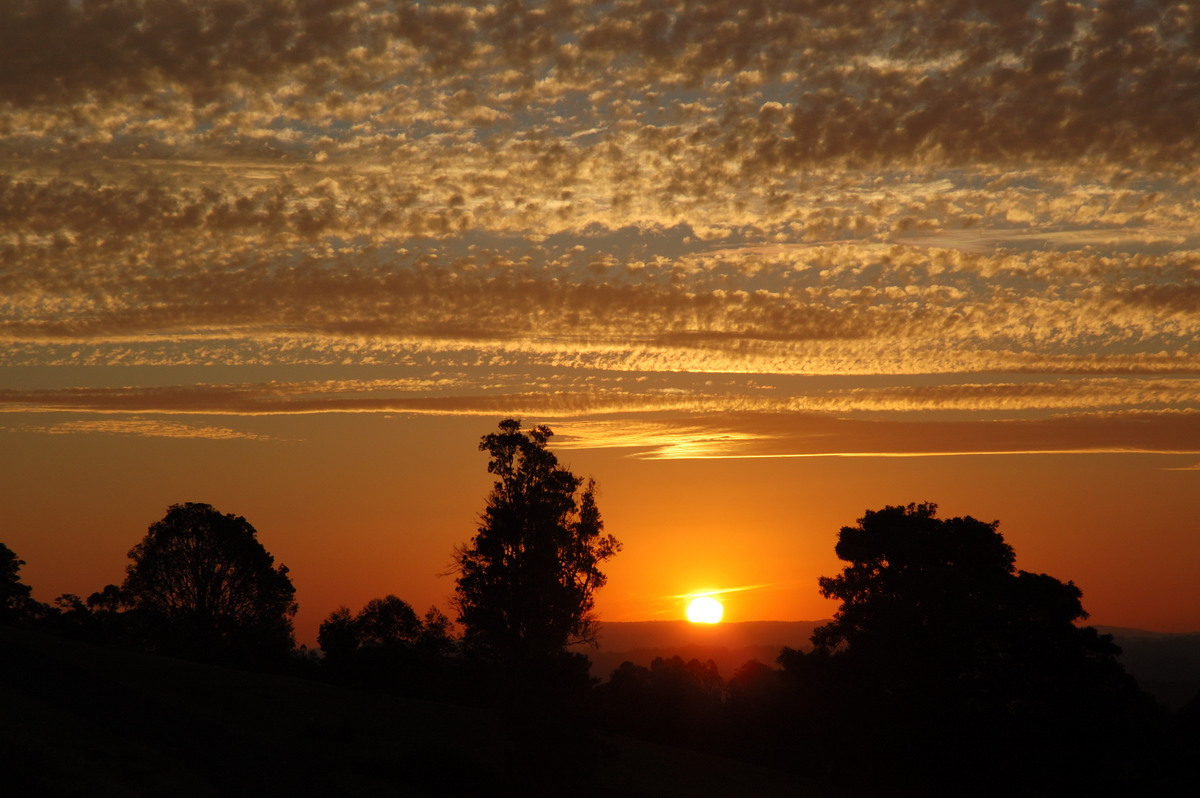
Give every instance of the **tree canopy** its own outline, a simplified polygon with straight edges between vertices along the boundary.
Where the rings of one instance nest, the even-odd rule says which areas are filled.
[[[482,514],[479,528],[469,545],[456,549],[453,565],[458,574],[454,602],[468,642],[498,657],[519,660],[561,652],[569,644],[594,638],[593,595],[607,580],[599,566],[621,548],[615,537],[604,533],[592,480],[586,483],[561,465],[546,444],[553,433],[546,425],[522,431],[520,420],[508,419],[500,422],[498,431],[483,436],[479,448],[491,455],[487,470],[497,477]]]
[[[429,698],[437,696],[461,698],[470,691],[466,687],[449,618],[433,606],[420,619],[409,603],[393,595],[371,599],[357,615],[345,606],[337,608],[320,625],[317,639],[324,656],[321,661],[324,673],[335,680]]]
[[[292,583],[286,565],[275,566],[274,559],[258,540],[256,531],[243,517],[220,513],[208,504],[188,503],[171,506],[163,519],[151,525],[144,539],[129,552],[130,563],[123,589],[133,604],[150,647],[212,659],[252,660],[277,657],[286,654],[293,646],[292,620],[297,610]]]
[[[25,563],[6,545],[0,542],[0,622],[16,622],[24,619],[30,611],[30,607],[32,603],[30,586],[22,583],[20,579],[20,569]]]
[[[1063,764],[1102,751],[1115,758],[1123,754],[1102,729],[1133,728],[1145,718],[1146,699],[1115,659],[1121,650],[1094,629],[1075,625],[1086,617],[1078,586],[1045,575],[1016,570],[1014,552],[997,529],[999,524],[966,517],[940,519],[931,503],[868,510],[856,525],[841,528],[835,552],[847,565],[839,575],[819,579],[821,595],[842,601],[832,621],[813,632],[814,653],[806,655],[786,649],[780,659],[808,715],[822,716],[831,739],[844,739],[887,756],[879,760],[877,773],[895,781],[899,768],[924,769],[925,777],[996,782],[1052,772],[1066,778]],[[1019,766],[994,755],[1002,750],[1019,759]],[[830,762],[847,751],[829,751]]]
[[[362,651],[411,648],[420,647],[432,653],[445,653],[453,644],[449,619],[434,606],[429,609],[422,620],[408,603],[393,595],[372,599],[356,616],[345,606],[337,608],[319,627],[318,643],[328,659],[336,661]]]
[[[938,519],[935,504],[925,503],[867,511],[854,527],[842,527],[835,549],[838,558],[849,563],[839,575],[818,580],[822,595],[842,602],[832,622],[814,630],[813,644],[830,652],[843,649],[862,655],[884,652],[915,651],[941,660],[954,659],[954,667],[995,661],[993,654],[1009,653],[1018,645],[1061,643],[1080,634],[1074,623],[1088,617],[1081,604],[1081,591],[1071,582],[1063,583],[1051,576],[1016,571],[1015,554],[998,530],[998,522],[986,523],[970,517]]]

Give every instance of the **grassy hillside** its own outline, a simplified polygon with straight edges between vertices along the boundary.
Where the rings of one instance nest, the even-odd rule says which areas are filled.
[[[519,794],[527,790],[526,775],[516,771],[511,732],[494,715],[480,710],[344,689],[300,678],[236,671],[161,657],[104,649],[0,626],[0,758],[7,794],[47,796],[365,796]],[[731,761],[615,737],[594,740],[599,753],[594,773],[572,779],[568,792],[578,795],[689,796],[814,794],[792,776]]]

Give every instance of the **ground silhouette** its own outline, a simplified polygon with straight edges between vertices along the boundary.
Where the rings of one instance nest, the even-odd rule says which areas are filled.
[[[595,735],[596,757],[591,772],[541,794],[528,790],[530,775],[514,768],[515,737],[512,725],[485,708],[433,702],[328,684],[314,679],[242,670],[159,655],[112,649],[0,624],[0,754],[6,794],[58,798],[86,795],[126,796],[167,795],[194,798],[288,795],[296,798],[563,794],[586,796],[651,796],[823,795],[800,777],[731,760],[648,743],[618,735]]]
[[[264,550],[247,521],[198,504],[175,505],[132,552],[128,579],[83,599],[64,594],[51,607],[32,600],[15,553],[0,543],[0,700],[0,753],[8,758],[9,784],[28,794],[536,794],[569,790],[575,794],[1032,794],[1129,793],[1186,794],[1200,783],[1193,752],[1200,739],[1200,693],[1172,714],[1152,700],[1122,668],[1114,640],[1086,625],[1080,588],[1047,575],[1022,572],[995,522],[939,517],[932,503],[884,507],[841,529],[835,549],[846,568],[818,583],[824,595],[841,601],[834,619],[812,629],[812,650],[786,647],[773,659],[746,661],[724,675],[711,658],[672,656],[619,664],[603,684],[589,674],[590,659],[567,644],[591,637],[591,593],[604,582],[597,566],[617,548],[603,532],[591,493],[546,450],[549,429],[524,432],[511,420],[483,440],[498,479],[459,577],[461,618],[481,623],[457,638],[447,617],[433,607],[422,618],[396,594],[370,600],[357,614],[342,606],[321,625],[321,653],[293,649],[290,618],[296,606],[288,573]],[[530,609],[538,584],[563,601]],[[730,756],[769,769],[700,765]],[[662,762],[682,762],[694,770],[663,780]]]

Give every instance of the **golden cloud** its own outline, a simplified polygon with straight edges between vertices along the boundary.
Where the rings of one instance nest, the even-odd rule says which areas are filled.
[[[738,2],[534,2],[512,5],[331,0],[251,6],[210,0],[99,0],[87,3],[19,3],[0,12],[0,357],[2,365],[348,364],[443,368],[482,364],[514,376],[539,368],[575,374],[966,375],[959,384],[763,395],[746,387],[720,397],[693,385],[684,401],[630,391],[605,398],[565,382],[536,395],[517,385],[447,395],[347,388],[328,397],[237,386],[166,394],[79,394],[80,406],[133,412],[162,403],[269,413],[328,408],[438,410],[673,408],[677,411],[988,412],[1197,407],[1192,377],[1200,372],[1200,239],[1196,232],[1200,69],[1194,56],[1200,18],[1187,4],[1023,2],[959,6],[926,0],[750,5]],[[1155,380],[1084,379],[1141,374]],[[1030,372],[1028,383],[995,377]]]

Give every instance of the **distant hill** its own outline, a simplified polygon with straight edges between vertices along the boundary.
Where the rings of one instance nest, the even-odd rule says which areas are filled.
[[[1140,686],[1170,709],[1177,709],[1200,692],[1200,633],[1161,633],[1132,628],[1097,626],[1097,630],[1104,634],[1112,634],[1115,643],[1123,649],[1120,659],[1126,670],[1138,681]]]
[[[605,679],[625,660],[647,667],[654,658],[679,655],[686,660],[715,661],[722,677],[728,679],[747,661],[753,659],[772,666],[784,646],[806,651],[811,649],[810,637],[814,629],[828,620],[792,622],[734,622],[711,625],[690,623],[686,621],[609,622],[602,624],[599,648],[585,650],[592,662],[592,675]],[[1200,691],[1200,633],[1184,634],[1154,632],[1132,628],[1096,626],[1102,634],[1111,634],[1123,651],[1120,661],[1141,686],[1167,707],[1177,709]]]
[[[751,659],[773,666],[780,651],[785,646],[802,650],[811,649],[810,638],[814,629],[827,620],[790,622],[768,621],[710,624],[695,624],[685,621],[608,622],[601,626],[598,649],[584,649],[592,662],[592,674],[605,679],[625,660],[647,667],[656,657],[680,656],[686,659],[711,660],[715,662],[722,677],[728,679],[741,666]]]

